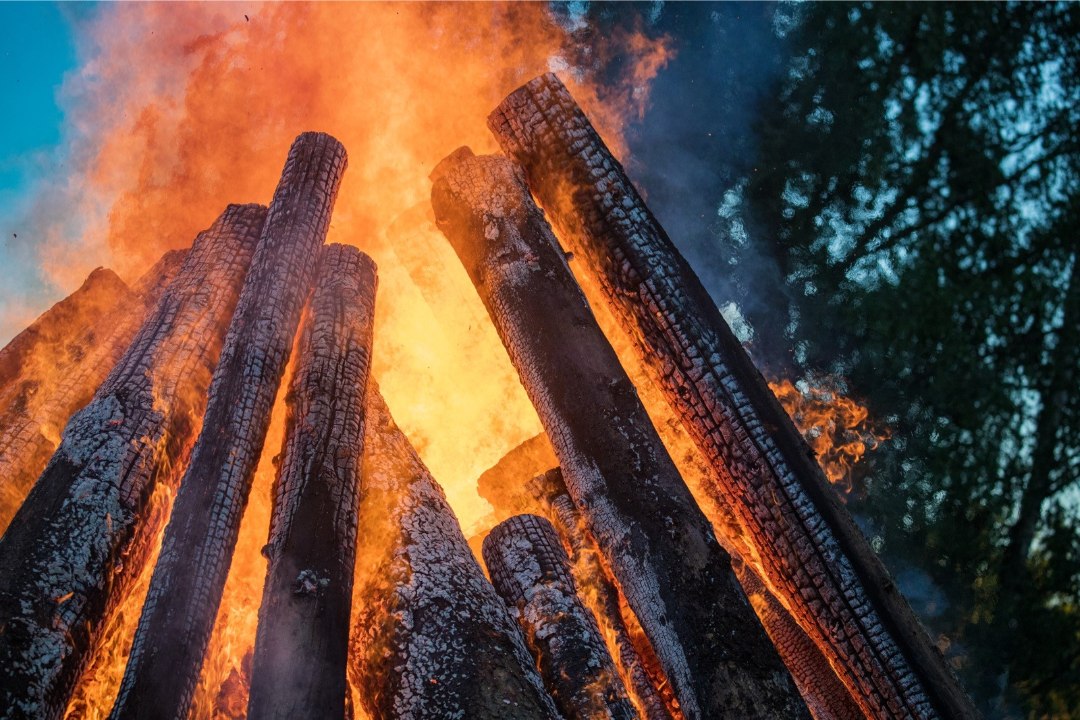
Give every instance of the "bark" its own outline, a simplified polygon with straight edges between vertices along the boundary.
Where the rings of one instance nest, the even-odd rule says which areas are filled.
[[[584,520],[569,495],[560,468],[555,468],[528,481],[527,489],[570,547],[573,573],[582,587],[588,588],[597,619],[614,646],[616,659],[628,684],[628,688],[645,720],[671,720],[673,716],[668,707],[675,698],[663,696],[657,688],[665,685],[658,661],[646,641],[640,649],[634,642],[635,635],[623,619],[623,603],[618,590],[600,559],[599,550],[586,529]]]
[[[408,718],[464,718],[475,720],[559,718],[559,714],[547,694],[521,634],[506,607],[483,574],[442,491],[393,420],[373,383],[368,391],[359,532],[350,675],[365,710],[373,720]]]
[[[557,706],[567,720],[629,720],[639,717],[630,701],[595,619],[578,596],[567,556],[557,532],[550,522],[535,515],[517,515],[496,526],[484,541],[483,554],[493,585],[513,612],[526,637],[545,683]]]
[[[248,715],[249,719],[345,718],[346,672],[360,486],[359,474],[363,448],[364,400],[370,365],[377,269],[371,259],[352,246],[329,245],[322,252],[313,296],[304,322],[293,379],[288,394],[285,445],[275,484],[269,539],[263,553],[270,559],[259,614]]]
[[[91,273],[80,289],[48,310],[0,352],[0,528],[1,535],[58,446],[61,431],[74,412],[86,405],[129,345],[136,332],[159,300],[166,284],[177,275],[184,253],[176,251],[166,254],[134,288],[130,288],[111,271],[99,268]],[[154,277],[164,278],[164,282],[150,282]]]
[[[865,717],[820,650],[747,564],[738,562],[738,576],[769,636],[795,681],[816,720],[854,720]]]
[[[68,422],[58,449],[0,541],[0,693],[0,715],[6,718],[59,718],[109,611],[119,603],[151,550],[150,545],[164,521],[164,508],[149,502],[158,486],[174,487],[190,451],[205,401],[207,387],[265,215],[264,207],[231,205],[213,226],[196,239],[177,276],[91,402]]]
[[[346,162],[345,149],[332,137],[319,133],[304,133],[294,142],[269,209],[210,388],[202,430],[179,488],[111,718],[186,718],[215,619],[247,497],[268,428],[271,410],[312,280],[318,249],[325,238],[332,207]]]
[[[576,256],[584,259],[656,381],[711,464],[722,493],[729,498],[746,538],[762,557],[763,577],[826,655],[867,714],[876,717],[975,717],[973,706],[851,518],[834,497],[804,443],[700,283],[643,202],[628,177],[557,78],[545,74],[512,93],[489,117],[489,126],[506,152],[523,166],[530,185]]]
[[[604,337],[549,228],[513,163],[499,156],[476,157],[462,147],[436,167],[432,199],[437,223],[454,247],[485,304],[556,452],[568,489],[654,649],[686,718],[798,717],[807,713],[789,676],[752,611],[731,570],[729,559],[675,468],[610,345]]]

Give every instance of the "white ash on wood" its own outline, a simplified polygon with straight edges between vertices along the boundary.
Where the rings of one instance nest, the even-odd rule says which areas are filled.
[[[393,419],[372,381],[367,396],[362,499],[360,509],[357,568],[349,674],[364,710],[372,720],[396,720],[400,718],[467,718],[471,720],[541,720],[561,717],[545,689],[520,631],[497,592],[485,578],[442,491]]]
[[[175,278],[91,402],[69,421],[59,447],[0,541],[0,707],[4,718],[58,718],[61,714],[107,615],[119,602],[151,550],[150,543],[160,529],[149,500],[160,482],[174,488],[187,460],[205,404],[207,388],[265,216],[265,207],[231,205],[211,227],[197,237]]]
[[[252,720],[275,718],[282,720],[345,718],[346,676],[363,444],[364,406],[370,364],[377,278],[374,261],[354,247],[333,244],[322,249],[312,297],[301,327],[298,354],[286,402],[288,407],[284,446],[276,479],[269,537],[264,553],[269,562],[259,615],[247,716]]]

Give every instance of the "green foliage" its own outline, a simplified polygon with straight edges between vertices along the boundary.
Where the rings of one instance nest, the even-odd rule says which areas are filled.
[[[948,606],[925,620],[943,639],[972,692],[990,717],[1080,717],[1080,546],[1080,407],[1076,386],[1080,379],[1080,278],[1076,277],[1080,234],[1080,6],[1068,4],[821,4],[781,10],[797,22],[782,26],[793,53],[788,73],[759,120],[760,164],[739,187],[741,213],[720,212],[767,243],[792,291],[790,338],[801,371],[838,373],[891,425],[895,438],[878,452],[853,511],[878,535],[876,543],[894,568],[920,567],[948,596]]]

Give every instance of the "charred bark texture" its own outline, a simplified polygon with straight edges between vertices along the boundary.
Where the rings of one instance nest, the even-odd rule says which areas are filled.
[[[150,544],[164,521],[163,508],[152,506],[151,495],[159,482],[174,487],[191,448],[205,403],[207,387],[265,215],[264,207],[231,205],[212,227],[197,237],[177,276],[91,402],[68,422],[58,449],[0,541],[0,706],[4,718],[56,718],[62,713],[78,676],[108,612],[119,603],[151,550]]]
[[[848,514],[836,500],[801,438],[694,274],[646,206],[625,173],[557,77],[549,73],[513,92],[489,117],[489,126],[506,152],[523,166],[531,187],[576,255],[584,258],[656,380],[703,452],[711,459],[715,477],[735,509],[747,538],[760,554],[768,580],[815,642],[823,647],[866,713],[879,718],[975,717],[973,706]]]
[[[816,720],[855,720],[865,717],[820,650],[765,585],[745,563],[738,563],[738,576],[769,636],[792,675]]]
[[[259,615],[248,718],[313,719],[345,718],[346,674],[363,442],[364,400],[370,365],[377,271],[371,259],[352,246],[332,245],[323,248],[310,307],[305,315],[292,382],[288,394],[285,445],[275,487],[269,539],[264,551],[269,563]]]
[[[623,620],[622,602],[617,588],[600,559],[599,550],[586,528],[585,522],[568,492],[560,469],[554,468],[528,481],[527,488],[570,547],[573,573],[583,583],[587,583],[597,617],[615,646],[615,657],[628,682],[628,689],[632,694],[645,720],[672,720],[668,707],[674,698],[669,696],[665,698],[657,688],[664,684],[658,661],[647,642],[641,649],[635,644],[632,633]]]
[[[74,412],[86,405],[127,348],[142,323],[159,300],[167,282],[175,277],[185,254],[181,250],[167,254],[131,289],[110,270],[98,268],[91,273],[80,289],[51,308],[0,351],[0,536],[57,448],[61,431]],[[164,282],[150,283],[151,277],[162,277]]]
[[[268,428],[272,406],[310,288],[320,245],[324,240],[347,155],[340,142],[324,133],[302,133],[293,144],[267,215],[210,388],[202,430],[179,488],[111,718],[186,718],[219,605],[243,511]]]
[[[630,720],[639,717],[631,703],[594,617],[578,596],[567,557],[559,536],[549,521],[535,515],[517,515],[496,526],[484,541],[483,554],[493,585],[516,616],[536,659],[542,677],[557,706],[567,720]]]
[[[441,490],[402,432],[396,426],[372,381],[368,391],[358,545],[350,676],[366,712],[374,720],[395,720],[401,718],[444,718],[540,720],[560,717],[544,687],[518,627],[470,551],[460,527]]]
[[[808,714],[787,672],[754,615],[709,524],[680,477],[612,349],[597,324],[540,210],[534,205],[517,167],[501,156],[476,157],[465,147],[445,159],[435,171],[432,200],[438,226],[450,240],[483,300],[558,456],[568,489],[652,645],[686,718],[804,717]]]

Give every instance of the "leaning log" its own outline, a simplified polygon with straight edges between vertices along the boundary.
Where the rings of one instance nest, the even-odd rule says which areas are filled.
[[[149,502],[159,484],[174,488],[191,449],[205,402],[206,390],[265,215],[264,207],[231,205],[212,227],[197,237],[179,273],[91,402],[68,422],[59,447],[0,541],[0,684],[0,715],[6,718],[54,718],[60,716],[109,611],[119,603],[147,557],[161,525],[149,519],[164,515]]]
[[[736,572],[757,614],[785,664],[789,669],[815,720],[857,720],[865,716],[847,689],[840,681],[821,650],[794,620],[790,614],[746,563],[736,562]]]
[[[530,185],[575,255],[584,259],[652,375],[711,464],[717,482],[732,504],[748,539],[762,557],[764,576],[814,641],[825,648],[830,660],[867,714],[877,717],[975,717],[974,707],[847,512],[837,500],[797,432],[697,278],[644,203],[624,171],[560,81],[549,73],[511,93],[489,117],[489,126],[506,153],[522,165]]]
[[[560,461],[567,487],[655,651],[686,718],[800,717],[807,713],[795,686],[753,613],[710,526],[674,466],[610,345],[603,335],[550,230],[513,163],[500,156],[477,157],[463,147],[441,162],[433,174],[432,201],[438,226],[449,239],[484,302]]]
[[[183,258],[183,251],[168,253],[131,289],[109,269],[96,268],[76,292],[56,304],[0,351],[0,536],[57,448],[61,431],[73,414],[87,404],[126,349],[137,331],[155,306],[168,282],[176,276]],[[165,282],[152,282],[150,278],[162,278]]]
[[[570,548],[573,574],[588,590],[593,611],[614,648],[615,657],[627,682],[627,686],[645,720],[673,720],[667,704],[674,705],[669,686],[667,698],[658,688],[664,684],[658,661],[647,642],[641,647],[633,641],[642,634],[632,632],[623,617],[624,602],[602,561],[594,540],[588,533],[584,519],[569,495],[560,469],[556,467],[526,482],[526,488]]]
[[[631,702],[594,617],[578,596],[566,553],[557,532],[550,522],[535,515],[524,514],[512,517],[493,528],[483,543],[483,555],[492,583],[514,614],[536,659],[541,675],[559,710],[567,720],[631,720],[639,717]]]
[[[367,396],[362,499],[360,509],[357,567],[349,675],[365,710],[372,720],[394,720],[398,718],[544,719],[560,717],[545,689],[521,634],[500,597],[483,574],[442,491],[394,421],[372,381]]]
[[[186,718],[211,633],[239,531],[240,522],[268,428],[271,410],[312,280],[319,248],[323,242],[346,161],[344,146],[325,133],[304,133],[294,141],[270,206],[210,388],[202,429],[177,494],[111,718]]]
[[[355,248],[336,244],[322,250],[312,299],[301,330],[296,363],[288,395],[284,449],[275,484],[269,538],[263,553],[269,561],[259,616],[247,717],[254,719],[345,718],[346,675],[363,441],[364,400],[370,364],[377,270],[372,260]]]

